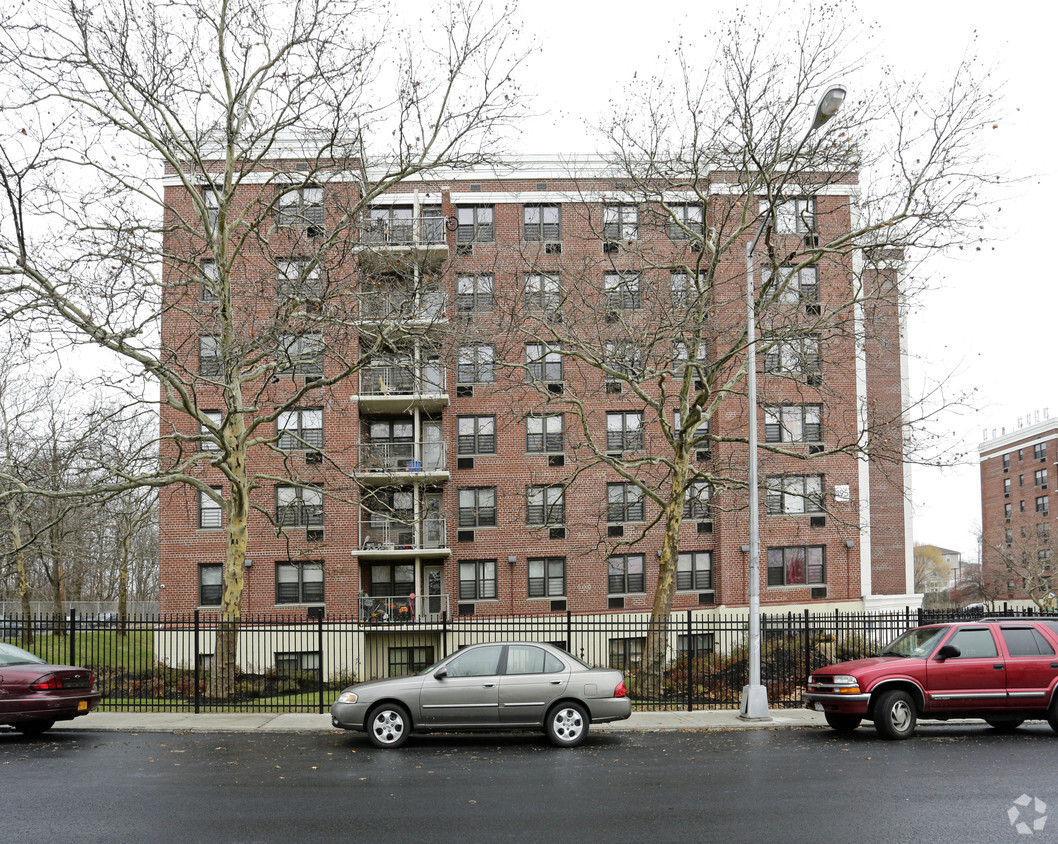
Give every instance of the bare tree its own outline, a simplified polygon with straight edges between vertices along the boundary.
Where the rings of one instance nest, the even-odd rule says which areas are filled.
[[[762,375],[759,397],[766,433],[761,448],[764,505],[769,513],[817,512],[841,521],[854,539],[859,516],[824,495],[819,466],[870,459],[876,471],[902,476],[904,460],[913,459],[906,433],[918,413],[892,397],[857,406],[845,380],[828,381],[825,373],[858,360],[867,373],[875,360],[900,359],[900,316],[913,293],[910,270],[930,251],[976,242],[983,185],[993,180],[976,145],[979,133],[992,123],[996,100],[966,64],[939,93],[893,84],[866,91],[852,88],[862,69],[839,51],[841,25],[829,19],[796,24],[793,32],[762,31],[740,17],[719,33],[703,67],[694,67],[691,50],[680,48],[674,65],[632,85],[604,129],[607,164],[570,193],[575,206],[603,210],[576,222],[585,244],[605,242],[603,253],[577,248],[577,234],[563,229],[561,257],[530,250],[521,255],[526,286],[503,303],[502,359],[525,372],[526,389],[537,391],[542,411],[571,416],[579,443],[565,483],[600,468],[607,472],[616,498],[600,505],[599,548],[633,546],[654,530],[664,535],[640,683],[660,677],[680,558],[680,527],[685,518],[706,519],[709,508],[746,509],[746,373],[748,344],[754,342]],[[852,92],[842,112],[819,132],[804,138],[815,102],[834,79],[846,79]],[[754,309],[760,336],[746,336],[746,246],[759,231]],[[631,494],[637,521],[618,541],[605,528],[607,507],[626,512]],[[563,390],[553,390],[547,368],[563,369]],[[590,165],[573,161],[569,178],[575,182]],[[629,412],[604,414],[607,402]]]
[[[501,131],[522,107],[512,74],[524,58],[509,9],[494,16],[482,1],[438,7],[435,25],[398,33],[380,6],[355,0],[145,2],[45,2],[15,12],[4,24],[0,53],[11,100],[0,168],[5,203],[0,238],[0,277],[7,316],[45,331],[67,351],[93,346],[123,369],[107,385],[137,403],[159,389],[163,411],[157,470],[118,478],[96,490],[115,493],[141,486],[188,485],[221,509],[227,538],[221,618],[210,693],[225,696],[234,691],[235,622],[240,618],[248,521],[257,485],[282,481],[309,487],[316,479],[274,468],[285,418],[298,408],[325,402],[330,390],[401,340],[399,313],[373,336],[361,336],[344,295],[355,281],[363,211],[374,198],[419,173],[486,162],[497,150]],[[227,483],[220,494],[200,469],[217,468]]]
[[[988,562],[987,568],[996,582],[996,595],[1022,593],[1040,610],[1054,610],[1056,603],[1054,572],[1052,566],[1056,541],[1049,520],[1030,523],[1023,519],[1021,524],[1007,527],[1005,539],[1001,542],[986,547]]]

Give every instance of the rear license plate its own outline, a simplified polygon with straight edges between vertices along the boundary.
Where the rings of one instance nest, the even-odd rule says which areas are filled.
[[[77,711],[79,712],[88,710],[88,704],[86,700],[79,700],[77,707]]]

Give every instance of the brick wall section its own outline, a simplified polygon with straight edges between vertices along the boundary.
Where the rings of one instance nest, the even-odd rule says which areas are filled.
[[[575,612],[600,612],[608,609],[607,560],[610,553],[643,555],[646,562],[645,591],[624,596],[623,610],[649,610],[656,582],[656,558],[662,543],[662,526],[625,525],[626,548],[607,537],[606,484],[619,478],[601,466],[581,473],[566,492],[566,540],[550,539],[548,532],[526,525],[526,487],[565,479],[582,445],[567,413],[566,468],[549,468],[545,456],[527,453],[524,417],[545,405],[515,365],[524,361],[521,343],[504,345],[500,328],[504,309],[520,298],[523,275],[530,266],[595,280],[567,302],[569,319],[600,320],[602,270],[643,267],[644,294],[670,287],[666,262],[689,260],[687,243],[672,243],[644,209],[636,251],[604,255],[601,239],[601,202],[562,202],[562,255],[545,255],[540,244],[522,242],[522,202],[494,204],[495,243],[474,245],[473,254],[457,255],[455,231],[447,235],[448,256],[440,270],[448,302],[449,348],[474,335],[495,341],[499,368],[495,385],[476,385],[472,397],[457,396],[454,364],[447,369],[448,403],[440,412],[450,478],[440,483],[450,556],[425,556],[416,563],[416,590],[421,593],[424,566],[442,565],[444,590],[456,610],[460,561],[497,560],[497,599],[475,602],[476,614],[548,611],[552,600],[527,597],[528,560],[537,556],[566,558],[566,607]],[[856,438],[854,342],[851,318],[829,319],[848,302],[848,265],[832,259],[819,268],[823,352],[821,386],[761,374],[760,404],[822,403],[825,455],[810,461],[763,451],[760,475],[823,474],[828,508],[824,525],[812,527],[809,515],[766,516],[761,492],[761,603],[769,607],[812,602],[813,585],[767,586],[767,548],[796,545],[825,546],[827,601],[860,599],[859,554],[845,545],[860,536],[857,459],[846,447]],[[324,561],[326,610],[331,615],[356,612],[357,597],[370,589],[369,565],[416,562],[414,555],[361,557],[356,466],[358,445],[367,440],[366,423],[376,416],[358,406],[356,375],[305,405],[324,407],[325,463],[310,467],[296,451],[287,460],[262,448],[252,459],[261,475],[293,475],[303,482],[321,482],[332,496],[326,500],[324,540],[307,542],[303,528],[278,534],[264,513],[275,514],[274,482],[261,482],[253,497],[259,511],[251,515],[244,612],[304,614],[305,608],[276,605],[276,564],[285,560]],[[711,533],[700,532],[697,522],[683,523],[681,551],[712,551],[714,603],[735,606],[747,603],[745,544],[748,536],[744,489],[736,488],[745,474],[745,444],[715,443],[710,466],[737,486],[715,496]],[[194,489],[173,486],[160,492],[160,557],[163,611],[186,611],[198,606],[198,564],[223,561],[224,531],[197,529],[198,497]],[[872,471],[872,532],[876,591],[903,593],[903,487],[899,464],[885,474]],[[197,361],[197,336],[209,326],[209,307],[181,279],[180,255],[199,256],[192,238],[172,237],[167,273],[174,286],[163,324],[163,343],[194,372]],[[899,416],[900,380],[897,311],[879,311],[867,382],[879,413]],[[296,254],[298,243],[278,243],[279,234],[240,267],[248,335],[274,316],[269,255]],[[718,277],[709,314],[719,341],[739,334],[744,324],[744,264],[736,247]],[[633,396],[606,394],[599,373],[567,364],[565,382],[585,403],[594,431],[605,430],[605,412],[643,407]],[[457,274],[493,272],[498,306],[466,329],[453,318]],[[482,192],[539,192],[538,181],[473,179],[415,186],[423,203],[440,203],[445,216],[457,213],[452,194],[465,198],[477,184]],[[475,456],[473,469],[457,469],[456,419],[463,415],[496,415],[497,453]],[[496,487],[498,526],[475,529],[473,542],[457,541],[458,490],[471,487]],[[746,429],[744,398],[734,395],[723,403],[711,426],[714,434],[738,438]],[[819,197],[819,226],[836,232],[848,227],[848,196]],[[162,433],[195,431],[187,417],[162,407]],[[259,385],[258,407],[265,411],[292,383],[282,378],[279,383]],[[356,260],[350,253],[330,268],[333,279],[356,284]],[[329,338],[329,353],[356,355],[357,337],[353,333]],[[220,408],[220,395],[198,381],[199,406]],[[546,191],[574,195],[586,185],[551,179]],[[675,608],[699,607],[699,591],[676,593]],[[658,423],[647,418],[646,454],[658,449]],[[224,485],[219,471],[203,464],[195,470],[209,484]],[[168,188],[174,209],[190,209],[179,187]],[[833,502],[836,485],[849,485],[851,502]],[[178,457],[172,442],[163,448],[163,461]],[[764,416],[759,412],[760,438],[764,442]]]

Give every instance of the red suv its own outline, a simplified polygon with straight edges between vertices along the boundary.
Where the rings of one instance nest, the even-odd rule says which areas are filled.
[[[824,713],[829,725],[839,731],[852,731],[865,719],[873,721],[878,734],[885,739],[904,739],[912,735],[919,717],[931,719],[981,718],[998,730],[1014,730],[1027,719],[1047,719],[1051,727],[1058,733],[1058,620],[984,619],[974,622],[931,625],[909,630],[870,658],[840,663],[816,670],[809,676],[804,701],[807,708]]]

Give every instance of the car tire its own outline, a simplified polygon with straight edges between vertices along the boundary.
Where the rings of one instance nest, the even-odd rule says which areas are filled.
[[[54,720],[40,719],[23,722],[17,725],[17,729],[26,736],[39,736],[53,727],[55,722]]]
[[[996,719],[985,719],[986,723],[998,732],[1012,732],[1022,725],[1024,721],[1023,719],[1000,720]]]
[[[411,725],[410,717],[406,709],[398,703],[379,705],[370,712],[367,721],[367,731],[369,739],[376,747],[384,749],[395,749],[401,747],[407,740]]]
[[[883,693],[879,698],[875,707],[874,720],[876,731],[883,738],[889,740],[900,740],[907,739],[914,733],[917,721],[917,715],[914,703],[910,695],[906,691],[894,690]]]
[[[824,716],[829,726],[836,731],[842,733],[851,733],[859,726],[862,720],[861,716],[838,713],[824,713]]]
[[[545,727],[547,736],[551,743],[559,747],[574,747],[580,745],[585,739],[589,731],[590,720],[586,710],[581,704],[573,702],[564,702],[552,708],[548,713],[545,720]]]

